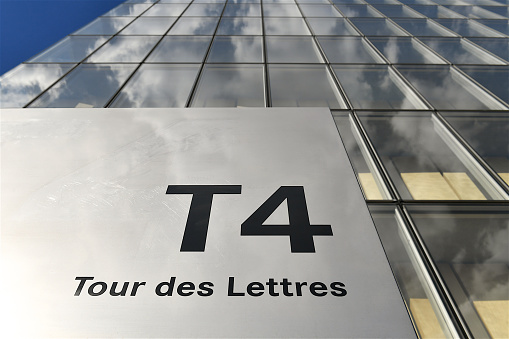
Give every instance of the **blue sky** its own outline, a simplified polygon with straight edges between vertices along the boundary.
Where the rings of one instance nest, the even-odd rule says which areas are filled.
[[[40,52],[110,9],[126,0],[0,0],[0,75],[6,72]]]

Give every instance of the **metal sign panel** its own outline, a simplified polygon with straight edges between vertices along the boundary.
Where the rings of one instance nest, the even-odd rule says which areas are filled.
[[[2,338],[20,335],[58,337],[413,337],[414,332],[329,110],[322,108],[254,109],[30,109],[2,111],[2,190],[1,213],[2,303]]]

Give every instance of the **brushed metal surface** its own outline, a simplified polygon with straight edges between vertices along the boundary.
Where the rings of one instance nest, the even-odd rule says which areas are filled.
[[[2,109],[1,184],[2,336],[133,337],[411,337],[415,335],[352,169],[329,111],[323,108],[169,109],[85,109]],[[291,253],[289,236],[241,236],[241,224],[281,186],[303,186],[311,225],[331,225],[333,236],[313,236],[316,253]],[[242,185],[242,194],[216,194],[213,198],[205,250],[201,252],[181,252],[180,248],[192,197],[188,194],[166,194],[167,185]],[[285,201],[264,224],[289,224]],[[170,281],[174,276],[175,282],[173,296],[159,296],[155,293],[158,283]],[[180,296],[176,290],[181,282],[193,282],[197,288],[191,296]],[[108,289],[103,295],[91,296],[87,288],[95,282],[106,282]],[[252,296],[246,293],[247,285],[254,282],[263,283],[264,295]],[[109,290],[114,281],[119,292],[124,282],[129,282],[127,296],[111,296]],[[274,286],[272,296],[267,284],[271,278],[280,283],[285,278],[292,283],[285,294],[281,285]],[[316,281],[326,285],[326,296],[314,296],[309,286]],[[332,294],[330,283],[341,282],[347,294],[339,297]],[[203,281],[210,283],[211,296],[201,296],[196,292]],[[86,282],[79,296],[75,296],[79,281],[75,277],[95,277]],[[227,296],[230,276],[234,281],[233,291],[245,296]],[[141,283],[135,296],[130,296],[135,281]],[[101,284],[96,284],[91,293],[100,293]],[[183,295],[190,290],[188,283],[181,288]],[[301,283],[301,297],[296,292],[297,281]]]

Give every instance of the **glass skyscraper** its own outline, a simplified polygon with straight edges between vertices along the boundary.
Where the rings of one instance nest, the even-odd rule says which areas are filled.
[[[509,338],[509,0],[158,0],[128,0],[1,77],[1,108],[14,108],[283,107],[329,107],[375,224],[402,296],[418,335],[423,338],[458,337]]]

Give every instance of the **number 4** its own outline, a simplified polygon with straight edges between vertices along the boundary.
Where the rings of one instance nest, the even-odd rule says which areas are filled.
[[[313,236],[317,235],[328,236],[333,236],[331,225],[311,225],[310,223],[303,186],[281,186],[278,190],[263,203],[241,226],[241,236],[265,236],[269,235],[278,236],[285,235],[290,237],[291,252],[315,252]],[[289,225],[262,225],[269,217],[285,200],[287,200]]]

